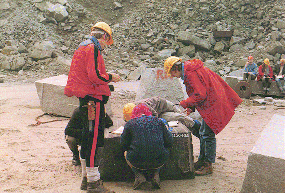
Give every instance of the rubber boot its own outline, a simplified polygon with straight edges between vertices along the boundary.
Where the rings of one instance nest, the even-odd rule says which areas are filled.
[[[133,187],[134,190],[136,190],[140,188],[141,188],[141,187],[145,182],[146,184],[146,179],[144,175],[137,169],[133,167],[132,166],[132,171],[133,171],[135,175],[135,179]]]
[[[154,189],[160,189],[160,180],[159,173],[159,169],[155,170],[155,171],[151,180],[153,190]]]

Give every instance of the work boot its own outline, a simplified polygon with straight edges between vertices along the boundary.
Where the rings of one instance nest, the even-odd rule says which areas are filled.
[[[200,159],[198,159],[198,161],[194,163],[194,167],[195,171],[199,170],[204,164],[204,160]]]
[[[81,185],[80,189],[83,190],[87,190],[87,177],[83,177],[81,184]]]
[[[153,175],[153,179],[152,177],[151,182],[153,189],[160,189],[160,183],[159,170],[156,170]]]
[[[111,191],[107,189],[103,186],[103,184],[101,180],[97,180],[99,181],[92,182],[88,182],[87,185],[87,193],[116,193],[113,191]]]
[[[80,166],[81,164],[79,156],[79,152],[78,154],[73,153],[72,165],[73,164],[75,166]]]
[[[135,174],[135,179],[133,187],[134,191],[135,190],[139,189],[146,181],[146,179],[144,175],[138,171],[136,171]]]
[[[195,173],[196,176],[201,176],[211,174],[213,173],[213,169],[212,164],[211,162],[204,162],[203,166],[200,167],[200,169],[196,170]]]

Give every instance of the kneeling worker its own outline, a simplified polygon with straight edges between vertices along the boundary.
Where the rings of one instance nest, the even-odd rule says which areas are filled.
[[[199,138],[199,131],[201,124],[198,120],[194,120],[190,117],[183,113],[171,102],[165,99],[158,97],[152,97],[150,98],[145,99],[138,101],[133,102],[135,103],[128,103],[124,106],[123,111],[124,119],[125,121],[129,121],[132,115],[132,111],[135,106],[139,104],[145,104],[152,113],[152,116],[155,116],[159,118],[162,118],[169,122],[170,121],[179,121],[184,125],[191,131],[193,135]]]
[[[125,152],[125,157],[128,164],[131,168],[135,175],[134,189],[139,189],[147,180],[145,175],[150,173],[151,177],[151,182],[154,189],[159,189],[160,185],[159,170],[166,162],[169,157],[169,152],[168,148],[171,147],[173,142],[172,135],[165,125],[163,121],[156,117],[151,115],[152,114],[148,107],[144,104],[140,104],[133,108],[133,112],[131,117],[124,127],[124,130],[121,136],[121,141],[122,147]]]

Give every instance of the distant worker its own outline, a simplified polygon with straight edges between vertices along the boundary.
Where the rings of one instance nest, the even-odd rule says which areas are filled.
[[[243,101],[232,88],[219,76],[208,68],[204,66],[202,61],[197,59],[182,62],[182,59],[171,55],[171,57],[167,58],[164,64],[165,72],[172,77],[181,78],[184,82],[186,89],[189,98],[180,102],[180,105],[184,108],[189,108],[193,109],[195,107],[203,118],[201,128],[199,129],[200,149],[200,154],[198,160],[194,165],[195,169],[195,175],[205,175],[213,173],[212,163],[215,163],[216,153],[216,135],[222,131],[231,119],[235,112],[234,111],[237,106]]]
[[[274,76],[273,71],[270,65],[269,59],[267,58],[266,58],[263,63],[263,64],[259,66],[257,78],[257,81],[262,81],[263,89],[265,90],[265,94],[269,91],[271,84],[272,80],[274,80]]]
[[[151,182],[154,189],[160,189],[160,180],[159,173],[160,169],[166,162],[169,158],[170,155],[169,148],[171,148],[173,143],[172,135],[168,129],[163,121],[156,117],[152,116],[152,112],[150,110],[146,105],[142,103],[135,106],[132,111],[132,115],[124,127],[123,132],[121,136],[121,141],[122,147],[125,152],[125,158],[128,164],[131,168],[135,175],[135,181],[133,187],[135,190],[141,188],[147,181],[147,176],[151,176]]]
[[[191,131],[193,135],[199,138],[199,129],[201,125],[201,124],[198,120],[194,120],[189,116],[186,115],[188,114],[183,113],[171,102],[167,100],[160,97],[152,97],[150,98],[145,99],[138,101],[133,102],[135,103],[129,103],[124,106],[123,111],[124,121],[129,121],[132,115],[132,111],[135,106],[142,103],[146,105],[152,113],[152,115],[158,117],[158,118],[162,118],[169,122],[170,121],[179,121],[184,125]],[[190,112],[190,109],[187,109],[188,112]]]
[[[285,69],[284,65],[285,63],[285,59],[281,59],[280,62],[280,64],[276,65],[276,67],[275,68],[278,73],[276,77],[276,82],[280,90],[284,95],[285,93],[285,83],[284,79],[285,73]],[[282,81],[283,79],[283,83],[282,85]]]
[[[256,77],[258,72],[258,67],[253,61],[253,59],[254,61],[253,56],[250,55],[248,58],[248,60],[245,65],[244,72],[244,74],[243,79],[246,80],[255,80]]]
[[[82,133],[81,148],[80,154],[82,159],[82,170],[83,176],[81,187],[81,189],[87,189],[87,193],[104,192],[108,192],[102,184],[98,167],[98,147],[103,147],[104,142],[105,116],[105,109],[104,105],[106,104],[111,93],[108,83],[111,82],[116,82],[120,81],[119,75],[112,73],[107,73],[106,71],[103,57],[101,53],[106,46],[113,44],[112,31],[109,25],[104,22],[99,22],[91,27],[91,34],[90,38],[80,44],[73,56],[67,83],[63,93],[69,97],[76,96],[79,100],[79,109],[84,119],[83,121],[84,125]]]

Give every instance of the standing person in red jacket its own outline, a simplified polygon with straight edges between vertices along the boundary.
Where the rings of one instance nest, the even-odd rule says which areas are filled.
[[[202,61],[197,59],[182,62],[182,59],[172,56],[165,61],[164,66],[166,73],[172,77],[182,78],[184,81],[189,98],[180,102],[180,105],[184,108],[189,108],[191,109],[196,108],[202,117],[202,124],[199,130],[200,148],[200,154],[198,160],[194,165],[196,175],[204,175],[211,174],[213,171],[212,165],[215,161],[216,153],[216,140],[215,135],[222,131],[231,119],[234,114],[235,108],[243,101],[232,88],[219,76],[214,72],[204,66]]]
[[[120,80],[120,77],[116,74],[107,73],[105,67],[104,61],[101,52],[106,46],[113,44],[112,31],[109,25],[103,22],[97,22],[91,29],[91,35],[89,39],[81,43],[78,49],[74,53],[66,86],[63,93],[69,97],[74,96],[78,97],[80,105],[79,110],[82,114],[81,118],[84,125],[82,135],[81,151],[83,180],[82,179],[81,189],[87,189],[87,193],[102,192],[107,192],[107,191],[102,184],[100,178],[100,174],[98,170],[98,155],[97,157],[98,148],[104,145],[105,111],[104,104],[106,104],[111,93],[108,84],[110,81],[116,82]],[[88,114],[87,105],[90,101],[94,102],[95,120],[90,124],[92,129],[89,128]]]

